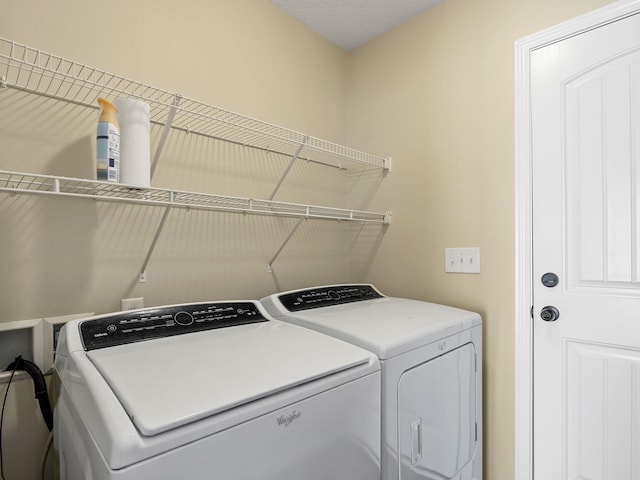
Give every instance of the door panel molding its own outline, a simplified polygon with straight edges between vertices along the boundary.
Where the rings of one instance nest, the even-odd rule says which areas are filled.
[[[532,274],[532,218],[532,163],[531,148],[530,69],[531,53],[538,49],[640,12],[640,0],[623,0],[517,41],[515,45],[515,190],[516,194],[515,217],[515,366],[515,480],[533,480],[533,424],[532,420],[533,406],[533,373],[532,342],[533,336],[531,314],[533,283]]]
[[[569,454],[567,461],[567,478],[600,478],[604,474],[604,478],[632,478],[632,473],[638,469],[637,453],[633,448],[640,440],[640,414],[637,403],[630,402],[630,398],[637,398],[640,393],[640,349],[592,342],[567,341],[564,348],[564,364],[567,387],[567,405],[572,407],[566,411],[568,421],[563,434],[567,437],[567,442],[576,446]],[[622,447],[616,438],[630,438],[629,442]],[[595,451],[605,451],[603,458],[589,454]]]

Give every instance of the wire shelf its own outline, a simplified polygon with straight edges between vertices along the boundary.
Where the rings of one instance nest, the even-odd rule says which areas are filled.
[[[174,129],[289,156],[297,155],[308,160],[348,169],[355,165],[364,165],[390,170],[390,159],[370,154],[232,112],[117,75],[21,44],[0,37],[0,87],[12,88],[96,109],[98,97],[132,96],[141,99],[150,105],[151,121],[156,124],[166,124],[174,108],[176,117],[168,121]]]
[[[56,195],[67,197],[92,198],[96,200],[169,207],[232,212],[237,213],[331,220],[350,221],[383,224],[389,224],[389,215],[381,213],[273,201],[218,195],[155,188],[141,189],[129,187],[125,185],[91,180],[5,171],[0,171],[0,192],[31,194]]]

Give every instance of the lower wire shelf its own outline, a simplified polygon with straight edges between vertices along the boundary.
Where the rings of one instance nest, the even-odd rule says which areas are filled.
[[[75,178],[6,171],[0,170],[0,191],[12,194],[28,194],[95,199],[94,200],[164,207],[165,211],[140,269],[139,282],[146,282],[146,269],[162,231],[169,213],[174,208],[192,209],[260,215],[299,218],[298,222],[268,263],[267,271],[272,273],[272,265],[300,225],[303,220],[310,219],[343,221],[387,225],[391,223],[391,212],[382,213],[263,200],[156,188],[148,188],[142,189],[115,183]]]
[[[390,214],[283,202],[219,195],[155,188],[140,189],[121,184],[83,179],[6,171],[0,170],[0,191],[11,193],[53,195],[69,197],[92,198],[97,200],[156,206],[168,206],[172,208],[187,208],[203,210],[224,211],[249,214],[332,220],[338,220],[386,224],[390,224]]]

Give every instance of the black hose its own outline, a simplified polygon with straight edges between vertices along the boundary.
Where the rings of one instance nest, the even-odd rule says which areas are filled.
[[[24,370],[32,377],[34,385],[35,397],[38,400],[43,417],[49,431],[51,432],[53,428],[53,412],[50,405],[45,379],[39,367],[34,363],[19,356],[7,366],[6,370]]]

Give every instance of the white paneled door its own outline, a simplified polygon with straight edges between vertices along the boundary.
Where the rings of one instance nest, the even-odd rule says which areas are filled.
[[[547,45],[532,51],[530,65],[533,185],[533,470],[535,480],[640,480],[640,14],[635,14]]]

